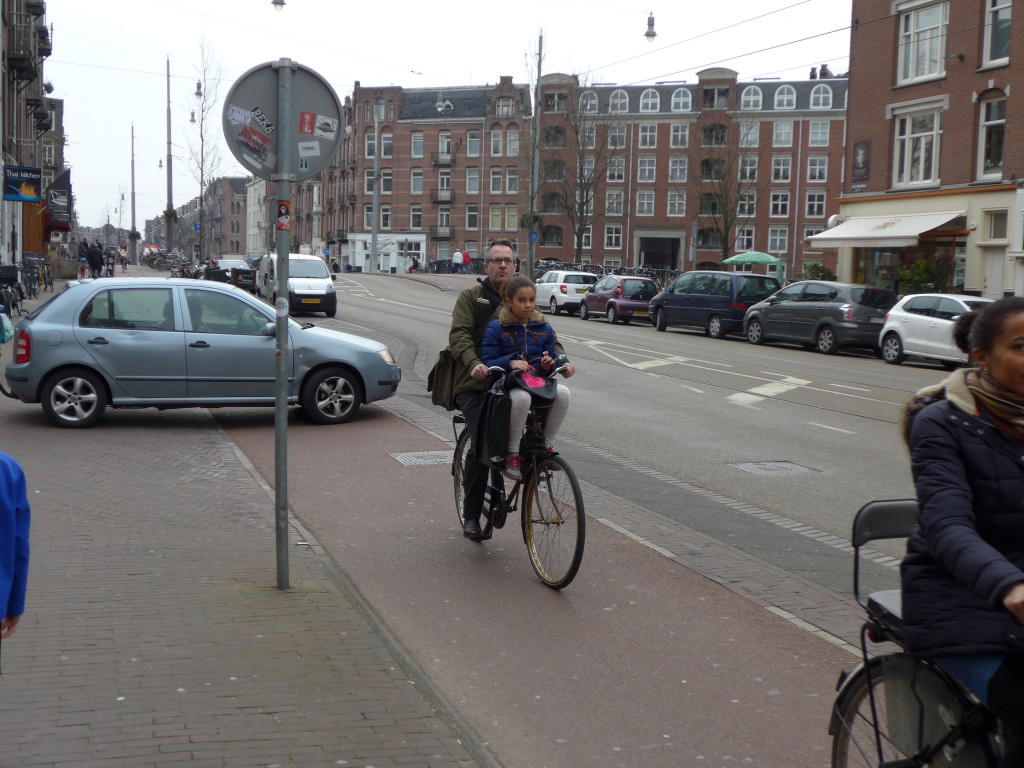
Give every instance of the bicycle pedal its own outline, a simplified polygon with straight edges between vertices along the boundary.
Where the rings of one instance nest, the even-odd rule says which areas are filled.
[[[507,520],[507,512],[504,510],[496,510],[494,516],[491,520],[492,528],[499,529],[503,528]]]

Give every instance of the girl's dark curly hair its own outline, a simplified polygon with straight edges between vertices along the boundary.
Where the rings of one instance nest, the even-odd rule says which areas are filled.
[[[509,300],[513,299],[518,291],[524,287],[535,288],[533,281],[524,276],[517,276],[509,280],[505,287],[504,297]]]
[[[1024,313],[1024,297],[1012,296],[1000,299],[980,309],[964,313],[956,321],[953,328],[953,339],[959,349],[968,354],[976,348],[987,352],[992,349],[996,337],[1002,332],[1007,318],[1018,313]]]

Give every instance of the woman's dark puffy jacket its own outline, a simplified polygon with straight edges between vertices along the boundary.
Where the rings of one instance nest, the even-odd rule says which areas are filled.
[[[974,399],[963,380],[965,370],[957,371],[942,385],[944,396],[913,415],[909,438],[913,474],[920,506],[918,532],[911,536],[902,566],[903,614],[909,651],[932,657],[1006,652],[1009,647],[1006,638],[1010,614],[1002,605],[1001,596],[1010,585],[1024,580],[1024,447],[1007,440],[989,420],[978,416]]]

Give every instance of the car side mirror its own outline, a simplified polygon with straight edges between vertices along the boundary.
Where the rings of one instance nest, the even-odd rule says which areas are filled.
[[[593,285],[589,285],[587,289],[587,292],[590,293],[594,292],[595,289]]]
[[[332,282],[336,282],[337,277],[335,274],[331,273],[330,276],[330,278]]]
[[[268,323],[263,327],[262,335],[272,337],[276,337],[276,323]]]
[[[777,301],[776,297],[772,296],[769,297],[764,300],[770,305],[774,305]]]

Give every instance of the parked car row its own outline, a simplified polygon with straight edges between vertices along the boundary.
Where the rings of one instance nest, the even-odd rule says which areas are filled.
[[[873,349],[886,363],[899,364],[909,356],[935,360],[950,368],[964,363],[968,357],[957,348],[952,337],[953,323],[962,313],[983,307],[991,299],[951,294],[916,294],[899,299],[893,291],[882,287],[815,280],[799,281],[783,287],[774,276],[700,270],[683,273],[661,291],[653,279],[626,275],[596,276],[587,272],[549,271],[537,281],[538,305],[553,313],[578,311],[582,320],[604,315],[610,323],[628,323],[635,318],[649,319],[659,332],[676,325],[702,328],[707,335],[720,340],[729,334],[743,334],[750,343],[782,342],[797,343],[825,354],[834,354],[844,348]]]

